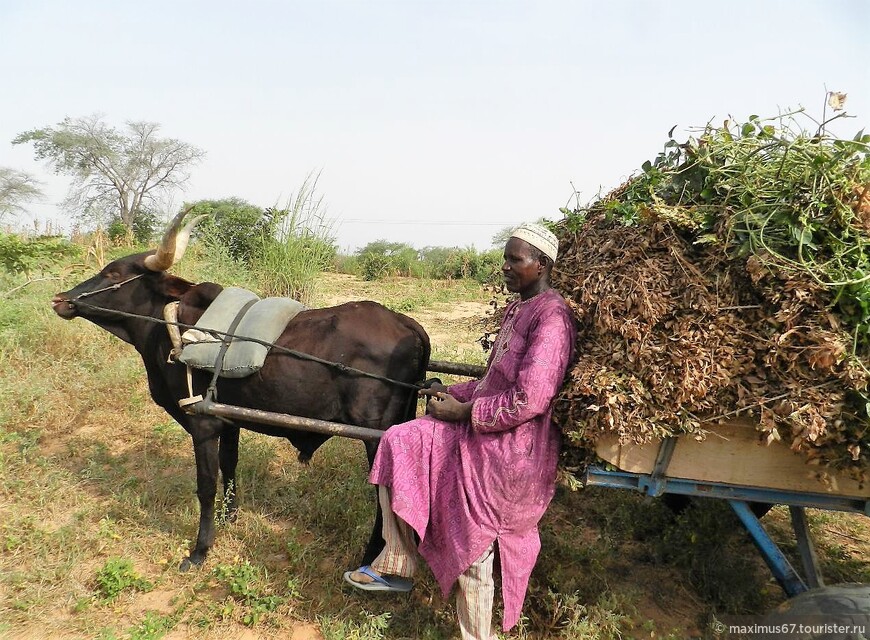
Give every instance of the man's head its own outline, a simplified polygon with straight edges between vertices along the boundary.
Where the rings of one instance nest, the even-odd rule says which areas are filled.
[[[539,252],[550,258],[551,263],[555,263],[558,252],[558,239],[554,234],[542,225],[535,223],[525,223],[515,228],[510,237],[518,238],[525,241]]]
[[[554,234],[539,224],[525,223],[514,230],[505,247],[502,270],[508,290],[519,293],[524,300],[531,297],[549,287],[549,275],[557,256],[558,242]]]

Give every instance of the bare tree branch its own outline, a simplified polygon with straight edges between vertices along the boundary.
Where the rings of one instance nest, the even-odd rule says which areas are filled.
[[[41,183],[27,173],[4,167],[0,167],[0,220],[24,210],[23,204],[44,198],[40,187]]]
[[[73,184],[65,202],[76,207],[78,214],[93,214],[97,208],[104,208],[104,213],[119,219],[129,228],[148,205],[153,205],[173,190],[182,187],[189,178],[188,168],[202,160],[204,153],[201,149],[175,139],[157,137],[160,125],[149,122],[128,122],[121,131],[106,124],[98,114],[79,118],[67,118],[54,127],[47,127],[21,133],[13,140],[13,144],[33,143],[37,160],[44,160],[58,173],[72,176]]]

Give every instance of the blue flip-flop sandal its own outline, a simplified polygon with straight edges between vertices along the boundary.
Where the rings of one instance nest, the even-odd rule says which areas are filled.
[[[356,570],[372,578],[372,582],[363,583],[352,580],[353,571],[348,571],[343,574],[345,582],[360,590],[376,592],[409,592],[413,587],[413,581],[407,578],[396,576],[381,576],[374,572],[369,565],[363,565]]]

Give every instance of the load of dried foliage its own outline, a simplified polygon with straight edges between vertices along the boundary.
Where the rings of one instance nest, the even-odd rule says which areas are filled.
[[[553,227],[560,239],[560,256],[552,282],[570,303],[578,320],[577,358],[556,405],[555,418],[564,431],[563,467],[573,471],[585,464],[599,434],[616,433],[623,442],[645,443],[668,435],[691,434],[700,438],[722,420],[747,419],[757,423],[760,438],[785,441],[815,464],[846,470],[858,478],[870,475],[870,163],[866,134],[845,141],[828,133],[831,122],[842,118],[836,94],[829,94],[836,114],[807,131],[801,124],[809,118],[802,110],[765,120],[752,115],[744,125],[727,121],[720,127],[708,125],[683,144],[670,139],[656,161],[645,163],[642,173],[588,206],[564,211],[565,218]]]

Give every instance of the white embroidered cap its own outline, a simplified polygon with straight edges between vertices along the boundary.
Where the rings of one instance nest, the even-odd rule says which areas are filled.
[[[524,223],[512,231],[511,237],[515,237],[524,240],[541,251],[555,262],[557,257],[558,249],[558,241],[556,236],[542,225],[535,223]]]

